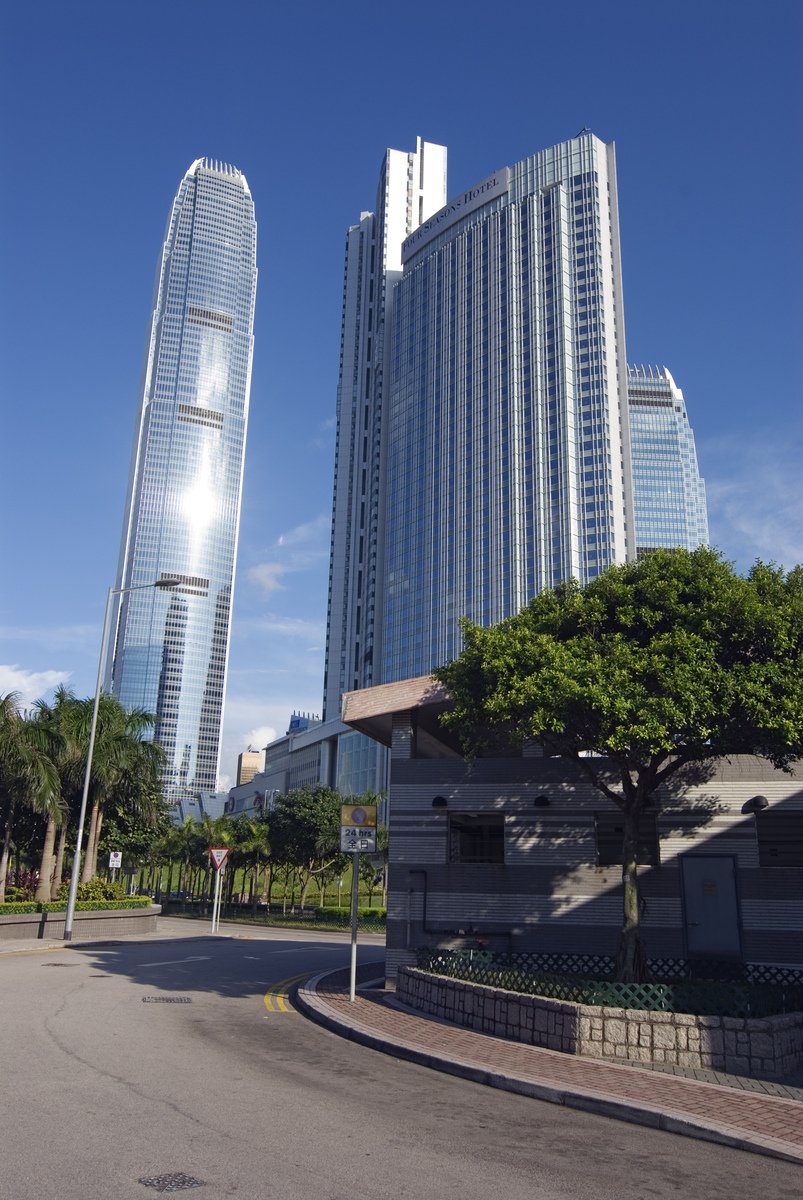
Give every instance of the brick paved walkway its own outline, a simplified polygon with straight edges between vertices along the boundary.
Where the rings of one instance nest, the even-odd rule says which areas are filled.
[[[389,1053],[481,1082],[547,1100],[803,1163],[803,1105],[799,1101],[750,1090],[737,1090],[716,1083],[575,1056],[520,1044],[453,1026],[440,1020],[407,1010],[381,988],[361,988],[354,1003],[349,1002],[347,971],[338,971],[312,980],[298,991],[299,1006],[310,1016],[342,1034]],[[360,966],[359,980],[367,982],[382,975],[382,964]]]

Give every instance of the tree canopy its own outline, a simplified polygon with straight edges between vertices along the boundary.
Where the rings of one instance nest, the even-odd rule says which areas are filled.
[[[685,766],[735,754],[760,755],[784,770],[803,755],[803,567],[788,572],[760,562],[743,578],[713,549],[655,551],[634,562],[607,570],[583,587],[571,581],[536,596],[522,612],[489,629],[464,621],[465,648],[458,658],[435,673],[452,696],[453,708],[443,719],[457,732],[469,754],[492,752],[513,744],[540,742],[547,753],[573,759],[597,788],[625,812],[625,943],[623,975],[638,972],[638,916],[636,834],[639,815],[658,787]],[[604,757],[615,773],[603,772],[591,756]]]

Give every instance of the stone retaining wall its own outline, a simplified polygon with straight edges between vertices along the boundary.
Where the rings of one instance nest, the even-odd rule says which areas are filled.
[[[158,904],[148,907],[86,911],[75,911],[73,926],[73,939],[101,938],[155,932],[157,927],[157,918],[162,909]],[[32,939],[56,940],[63,938],[66,913],[58,912],[12,914],[0,916],[0,941]]]
[[[563,1052],[621,1061],[662,1063],[734,1073],[783,1076],[803,1066],[803,1012],[761,1019],[742,1019],[599,1007],[517,993],[440,976],[410,967],[400,967],[397,982],[397,998],[409,1006],[478,1031]]]

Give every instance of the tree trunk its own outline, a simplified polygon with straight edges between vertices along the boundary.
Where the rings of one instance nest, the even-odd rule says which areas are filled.
[[[94,841],[92,846],[91,855],[88,853],[88,858],[91,863],[91,873],[90,878],[95,878],[98,872],[98,861],[99,847],[104,813],[102,807],[99,807],[95,829]]]
[[[38,884],[34,898],[38,902],[46,903],[50,901],[51,893],[51,885],[54,867],[54,852],[56,837],[56,827],[54,817],[49,817],[47,823],[44,842],[40,864]]]
[[[261,869],[258,858],[252,871],[253,873],[251,883],[250,902],[252,917],[256,917],[259,891],[259,876]]]
[[[647,980],[646,954],[640,934],[640,903],[637,864],[638,831],[641,806],[630,803],[624,810],[623,864],[622,869],[623,895],[623,922],[616,962],[615,979],[621,982],[643,982]]]
[[[86,852],[83,861],[80,879],[81,883],[88,882],[92,877],[92,850],[94,842],[99,809],[99,804],[94,802],[91,813],[89,829],[86,844]],[[80,851],[80,847],[76,847],[76,852]]]
[[[65,854],[68,822],[66,818],[60,829],[58,839],[56,854],[55,865],[51,887],[51,900],[56,900],[62,885],[63,866]]]
[[[14,801],[9,798],[9,808],[5,826],[2,852],[0,855],[0,903],[5,902],[6,885],[13,824],[14,806]]]

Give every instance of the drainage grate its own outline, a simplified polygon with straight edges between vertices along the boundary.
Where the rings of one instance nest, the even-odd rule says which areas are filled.
[[[192,1003],[192,998],[188,996],[146,996],[142,998],[142,1003],[168,1003],[187,1004]]]
[[[169,1173],[158,1176],[146,1177],[139,1178],[138,1182],[159,1192],[168,1193],[197,1187],[205,1186],[204,1182],[184,1173]]]
[[[82,964],[76,963],[54,962],[47,962],[40,965],[47,967],[76,967]]]

